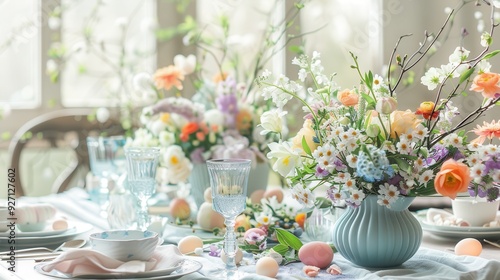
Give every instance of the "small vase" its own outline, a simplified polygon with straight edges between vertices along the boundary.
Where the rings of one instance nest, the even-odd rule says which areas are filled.
[[[418,250],[422,240],[422,229],[418,221],[409,211],[408,207],[414,199],[414,197],[400,197],[390,209],[377,203],[377,195],[368,195],[358,208],[349,207],[335,225],[333,232],[333,242],[336,248],[344,258],[359,266],[379,268],[386,267],[392,267],[400,265],[412,257]]]
[[[196,163],[194,164],[189,178],[189,182],[191,186],[191,195],[192,195],[198,209],[204,201],[204,192],[210,185],[207,166],[206,163]],[[251,169],[248,181],[248,186],[247,193],[249,198],[253,192],[257,190],[264,190],[267,188],[270,169],[268,163],[257,163],[257,165]]]

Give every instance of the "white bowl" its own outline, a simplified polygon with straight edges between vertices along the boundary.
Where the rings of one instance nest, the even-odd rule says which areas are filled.
[[[46,220],[42,222],[35,223],[17,224],[17,228],[22,232],[32,232],[43,231],[45,228],[47,224]]]
[[[148,261],[151,258],[159,242],[158,233],[150,231],[130,230],[113,230],[111,231],[107,231],[91,234],[90,238],[92,249],[97,251],[110,257],[124,262],[134,260]]]
[[[483,226],[483,225],[493,221],[496,219],[500,201],[499,200],[491,202],[488,202],[485,198],[463,197],[458,197],[452,200],[452,206],[453,214],[456,218],[460,218],[468,222],[472,226]]]

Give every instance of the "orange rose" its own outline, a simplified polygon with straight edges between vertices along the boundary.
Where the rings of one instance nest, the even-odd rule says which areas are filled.
[[[303,150],[302,145],[302,140],[304,136],[307,143],[307,144],[312,152],[314,152],[319,145],[319,143],[314,142],[313,138],[317,135],[312,127],[312,122],[310,119],[306,119],[303,125],[303,126],[292,140],[293,144],[293,147],[296,148]]]
[[[430,101],[426,101],[421,103],[419,108],[417,109],[415,113],[418,115],[421,115],[425,118],[423,119],[430,119],[430,118],[434,119],[438,117],[439,113],[439,111],[435,110],[435,103]]]
[[[224,72],[219,72],[215,74],[213,78],[213,82],[216,84],[218,84],[220,82],[225,81],[228,76],[228,73]]]
[[[470,88],[470,90],[483,93],[481,94],[486,98],[493,98],[496,94],[500,94],[500,87],[498,84],[500,80],[500,75],[495,73],[483,73],[478,75],[474,78],[473,83]]]
[[[343,104],[345,106],[354,106],[358,104],[359,96],[352,90],[346,89],[337,93],[337,100]]]
[[[469,184],[471,180],[468,166],[462,163],[456,161],[451,158],[443,163],[440,170],[436,175],[434,182],[434,186],[437,192],[442,195],[455,199],[457,194],[458,193],[467,191]]]
[[[182,81],[184,80],[184,76],[179,68],[175,67],[174,65],[170,65],[170,66],[163,68],[157,70],[153,76],[156,87],[160,89],[165,88],[163,89],[169,90],[175,86],[179,90],[183,89]]]
[[[185,142],[189,139],[189,135],[193,134],[194,132],[198,131],[199,127],[199,125],[198,124],[194,122],[191,122],[187,124],[182,128],[180,136],[181,141]]]
[[[247,109],[241,109],[236,116],[236,126],[237,130],[244,134],[249,132],[252,126],[252,121],[253,121],[252,117],[252,113]]]
[[[414,129],[420,122],[415,114],[409,110],[404,111],[395,111],[390,115],[391,125],[391,137],[396,139],[396,133],[399,137],[399,135],[407,133],[409,129]]]

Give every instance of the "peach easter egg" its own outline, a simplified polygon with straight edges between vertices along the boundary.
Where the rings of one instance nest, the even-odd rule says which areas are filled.
[[[209,231],[210,231],[217,227],[222,229],[223,227],[224,229],[224,217],[213,209],[212,207],[212,203],[206,202],[204,202],[200,207],[197,214],[197,222],[198,226],[204,230]]]
[[[241,261],[243,258],[243,254],[241,250],[241,249],[238,248],[235,255],[235,263],[238,265]],[[226,263],[227,257],[223,249],[220,257],[223,262]]]
[[[266,191],[265,192],[263,197],[266,198],[270,198],[276,195],[277,201],[281,203],[283,201],[284,195],[283,191],[279,188],[273,188]]]
[[[169,206],[170,208],[170,215],[174,218],[178,218],[182,220],[188,219],[190,216],[191,212],[189,204],[185,199],[181,198],[174,198],[171,202]]]
[[[188,235],[183,238],[179,241],[178,246],[179,251],[183,254],[193,253],[194,252],[196,248],[203,248],[203,242],[201,238],[197,236],[192,235]]]
[[[314,241],[305,244],[301,247],[298,253],[298,258],[299,256],[300,261],[306,265],[310,265],[315,266],[321,268],[325,268],[329,266],[333,259],[334,255],[332,248],[328,244],[324,242],[318,241]]]
[[[270,257],[261,257],[257,262],[255,267],[256,271],[256,274],[265,276],[273,278],[275,278],[278,273],[279,269],[279,265],[276,261],[276,260]]]
[[[478,256],[481,254],[482,250],[482,244],[477,239],[471,238],[465,238],[458,242],[455,247],[455,254],[457,255],[461,255]]]
[[[58,219],[54,221],[53,220],[52,226],[53,230],[63,230],[68,229],[68,222],[66,220],[62,219]]]

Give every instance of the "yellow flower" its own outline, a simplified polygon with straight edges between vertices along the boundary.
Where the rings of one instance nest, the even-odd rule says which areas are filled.
[[[307,143],[312,153],[319,145],[319,143],[314,142],[313,138],[317,135],[312,127],[312,122],[310,119],[306,119],[302,127],[297,134],[293,139],[293,148],[297,148],[302,150],[303,152],[302,144],[302,140],[304,136]]]
[[[399,137],[399,135],[408,133],[408,131],[414,129],[420,122],[416,115],[410,109],[405,111],[394,111],[390,116],[390,135],[392,138],[396,138],[396,133]]]

